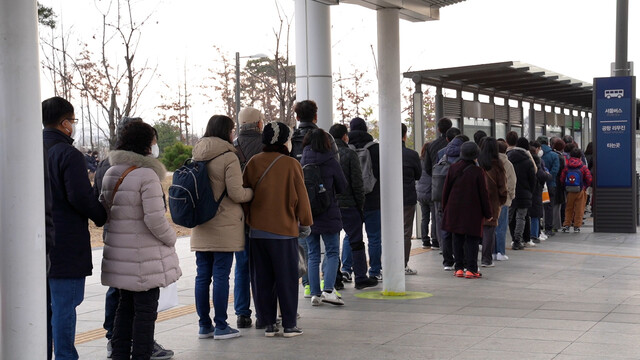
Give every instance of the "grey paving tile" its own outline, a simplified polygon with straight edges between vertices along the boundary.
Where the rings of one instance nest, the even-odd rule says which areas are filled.
[[[431,323],[417,329],[412,333],[429,334],[444,335],[467,336],[466,335],[487,337],[492,335],[503,329],[503,327],[495,326],[485,326],[458,324],[454,325]],[[429,339],[429,336],[425,337]]]
[[[528,309],[514,308],[488,307],[484,307],[471,305],[458,310],[454,312],[454,314],[467,315],[483,316],[502,317],[511,317],[516,318],[525,316],[533,310]]]
[[[594,343],[605,344],[618,344],[623,345],[636,342],[639,338],[638,334],[630,333],[610,332],[592,331],[585,332],[578,340],[577,338],[576,342]]]
[[[540,306],[539,310],[549,310],[572,311],[586,311],[603,312],[607,313],[614,310],[618,306],[614,304],[598,303],[579,302],[571,301],[549,301]]]
[[[518,319],[509,325],[515,327],[538,329],[546,329],[569,330],[580,330],[585,331],[593,327],[597,323],[593,321],[561,320],[549,319],[521,318],[523,319]]]
[[[517,341],[510,339],[491,337],[480,342],[472,346],[471,350],[496,350],[514,352],[534,353],[557,354],[567,347],[571,343],[567,341],[531,340],[529,339],[520,339]]]
[[[603,312],[587,312],[583,311],[551,310],[534,310],[526,315],[526,317],[531,318],[549,319],[570,320],[583,320],[598,321],[603,319],[608,314]]]
[[[442,348],[464,350],[485,339],[485,336],[474,336],[468,335],[464,336],[454,335],[444,335],[430,334],[427,341],[424,334],[413,333],[409,334],[403,335],[389,342],[392,345],[402,345],[418,347]]]
[[[593,356],[599,356],[603,359],[608,358],[633,358],[637,359],[640,352],[640,345],[636,340],[636,342],[624,344],[609,344],[587,343],[574,343],[570,345],[562,351],[562,354],[570,355]]]
[[[640,314],[615,313],[611,313],[602,319],[602,320],[606,322],[618,322],[625,323],[640,324]]]
[[[545,340],[556,341],[567,341],[571,342],[574,341],[584,334],[584,331],[578,330],[566,330],[544,329],[516,328],[514,327],[507,327],[492,335],[492,337],[502,338],[519,339]]]
[[[446,324],[455,326],[462,325],[495,326],[499,327],[503,327],[508,326],[516,322],[519,318],[501,317],[481,316],[463,315],[459,315],[455,314],[453,315],[448,315],[434,321],[434,323]]]
[[[640,303],[637,305],[625,304],[621,304],[616,307],[612,311],[612,312],[617,313],[636,314],[640,314]]]
[[[536,360],[555,359],[553,354],[531,353],[508,351],[479,350],[469,349],[452,358],[454,360],[511,360],[515,359],[522,360]]]
[[[619,322],[609,322],[601,321],[596,324],[590,329],[591,331],[602,332],[624,333],[631,334],[635,334],[640,336],[640,324],[636,324]]]

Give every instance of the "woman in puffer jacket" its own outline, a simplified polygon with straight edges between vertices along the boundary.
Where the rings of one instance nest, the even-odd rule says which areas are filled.
[[[230,327],[227,322],[227,311],[229,291],[229,277],[235,252],[245,250],[244,215],[241,204],[250,201],[253,196],[253,190],[243,187],[242,173],[239,160],[232,142],[234,125],[233,120],[224,115],[214,115],[209,121],[204,135],[193,148],[193,159],[197,161],[209,161],[206,167],[215,199],[219,199],[225,190],[227,195],[223,197],[216,214],[211,220],[194,228],[191,237],[191,250],[196,252],[197,275],[195,281],[195,298],[196,308],[199,318],[199,338],[212,338],[219,340],[232,338],[240,336],[239,331]],[[210,286],[213,278],[214,324],[210,316]]]
[[[175,251],[176,233],[166,218],[161,181],[166,175],[166,168],[156,159],[157,151],[151,151],[158,146],[154,130],[150,125],[140,122],[135,122],[127,125],[123,130],[117,148],[109,154],[110,167],[103,179],[100,200],[109,213],[109,224],[104,242],[102,266],[102,284],[119,289],[120,297],[115,319],[112,342],[114,359],[150,359],[154,342],[154,331],[160,287],[165,287],[177,281],[181,274],[178,258]]]

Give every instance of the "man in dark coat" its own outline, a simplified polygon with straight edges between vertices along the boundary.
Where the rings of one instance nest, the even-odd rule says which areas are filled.
[[[543,152],[542,159],[551,176],[550,180],[546,182],[550,198],[550,202],[544,204],[544,216],[545,234],[548,236],[552,236],[556,234],[553,231],[553,208],[556,202],[556,179],[560,170],[560,164],[558,156],[553,151],[549,145],[548,137],[544,136],[538,136],[537,141],[541,144],[541,148]]]
[[[92,272],[92,259],[88,218],[98,226],[102,226],[108,218],[105,209],[94,196],[87,174],[86,162],[83,154],[72,145],[76,122],[73,106],[65,99],[58,97],[53,97],[42,102],[43,134],[43,143],[48,155],[47,162],[52,199],[52,216],[55,229],[55,245],[50,252],[51,265],[48,279],[51,301],[51,316],[52,336],[56,359],[77,359],[78,355],[74,345],[76,322],[76,307],[83,301],[85,280]]]
[[[342,278],[344,282],[350,282],[352,269],[355,277],[355,289],[361,289],[378,285],[378,279],[367,277],[367,262],[362,230],[364,214],[364,206],[365,198],[362,173],[358,157],[354,150],[348,147],[349,138],[346,126],[341,124],[334,124],[330,129],[330,133],[335,140],[340,156],[340,164],[348,184],[345,190],[336,196],[340,208],[345,236],[343,241],[342,258]]]
[[[380,198],[380,187],[379,144],[376,143],[368,147],[368,149],[371,159],[373,174],[377,180],[371,192],[365,195],[364,212],[364,223],[368,241],[369,263],[369,277],[375,277],[378,281],[382,280],[381,247],[381,221]],[[373,137],[367,132],[367,123],[361,118],[357,117],[352,119],[350,123],[349,144],[357,148],[362,148],[369,143],[374,141]]]
[[[432,176],[434,166],[438,163],[439,159],[438,155],[456,135],[460,133],[457,129],[457,133],[449,138],[447,134],[452,128],[452,123],[450,119],[446,118],[441,118],[437,124],[438,137],[430,143],[425,152],[423,165],[427,175]],[[436,215],[437,239],[431,239],[431,248],[436,250],[440,248],[441,236],[440,231],[441,219],[440,215]],[[442,204],[438,202],[433,202],[433,206],[431,210],[437,214]]]
[[[420,178],[422,173],[422,168],[419,156],[417,152],[406,147],[405,144],[407,137],[407,128],[405,124],[401,124],[402,132],[402,153],[403,175],[403,201],[404,225],[405,275],[417,275],[417,270],[410,268],[408,265],[411,247],[411,240],[413,233],[413,224],[417,202],[416,183]]]
[[[531,159],[529,151],[529,143],[526,138],[521,137],[516,141],[516,146],[507,152],[508,160],[513,164],[517,179],[516,186],[516,193],[509,211],[509,220],[513,241],[512,250],[520,250],[524,248],[523,239],[527,214],[528,210],[532,205],[532,198],[536,180],[536,171],[535,166]]]
[[[303,149],[302,144],[304,138],[308,132],[318,128],[317,123],[317,115],[318,107],[314,100],[305,100],[297,103],[294,108],[294,112],[296,113],[296,120],[299,121],[299,126],[294,131],[291,140],[291,148],[290,155],[300,161],[302,156]],[[338,154],[338,150],[333,137],[329,136],[332,150],[335,155],[337,161],[339,161]]]

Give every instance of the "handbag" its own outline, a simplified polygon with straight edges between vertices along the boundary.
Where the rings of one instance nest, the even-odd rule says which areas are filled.
[[[542,192],[542,202],[543,204],[550,203],[550,197],[547,185],[545,182]]]

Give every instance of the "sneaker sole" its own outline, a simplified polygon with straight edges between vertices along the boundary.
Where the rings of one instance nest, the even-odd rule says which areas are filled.
[[[343,306],[344,304],[344,302],[340,301],[338,301],[322,299],[321,301],[324,303],[326,303],[334,305]]]
[[[212,333],[210,334],[199,334],[198,337],[199,339],[203,339],[212,338],[214,337],[214,334]]]
[[[236,338],[241,336],[241,333],[237,332],[239,333],[228,334],[222,335],[214,335],[214,340],[223,340],[227,339]]]
[[[278,332],[265,332],[265,337],[275,337]]]
[[[293,333],[285,333],[282,335],[286,338],[289,338],[299,336],[303,334],[303,332],[297,332]]]
[[[167,360],[171,359],[174,355],[172,353],[171,355],[167,355],[157,356],[152,355],[150,358],[150,360]]]

